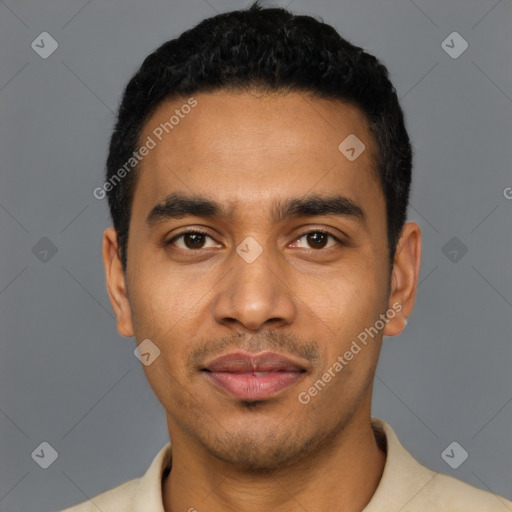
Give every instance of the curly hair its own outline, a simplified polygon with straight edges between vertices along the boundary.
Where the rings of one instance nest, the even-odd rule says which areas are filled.
[[[178,37],[163,44],[147,57],[126,86],[111,139],[107,161],[106,177],[107,183],[130,158],[136,149],[145,123],[163,101],[184,98],[194,93],[219,91],[306,92],[316,97],[354,104],[365,114],[378,149],[375,172],[385,196],[389,261],[391,269],[400,234],[406,219],[411,181],[412,149],[395,89],[388,77],[388,70],[377,58],[342,38],[333,27],[310,16],[294,15],[284,8],[264,8],[256,1],[247,9],[223,13],[204,20]],[[126,273],[128,235],[131,210],[138,174],[135,169],[107,192],[110,211],[119,244],[119,256]]]

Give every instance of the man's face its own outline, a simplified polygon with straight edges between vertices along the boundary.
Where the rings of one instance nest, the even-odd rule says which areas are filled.
[[[183,442],[200,452],[250,469],[267,469],[300,459],[335,437],[348,422],[369,416],[373,375],[385,329],[362,345],[357,337],[391,307],[385,199],[373,172],[376,147],[363,114],[353,106],[297,94],[264,96],[222,92],[194,95],[197,103],[159,142],[154,130],[185,104],[187,99],[163,103],[146,123],[140,140],[143,144],[149,135],[157,144],[141,162],[130,222],[126,282],[129,298],[118,317],[123,335],[135,335],[138,344],[148,337],[161,353],[144,371],[151,386],[166,412],[173,445]],[[262,376],[211,369],[215,358],[236,352],[251,355],[273,352],[289,358],[291,365]],[[151,224],[145,221],[153,208],[171,194],[199,197],[215,202],[228,216],[200,214],[177,217],[160,212]],[[361,210],[329,211],[277,218],[278,207],[293,199],[303,200],[313,195],[319,198],[344,197]],[[365,144],[365,150],[352,162],[337,148],[352,133]],[[361,350],[338,371],[335,362],[352,348],[355,339]],[[323,378],[315,393],[307,391]],[[185,234],[193,229],[206,235]],[[395,319],[385,325],[392,331]]]

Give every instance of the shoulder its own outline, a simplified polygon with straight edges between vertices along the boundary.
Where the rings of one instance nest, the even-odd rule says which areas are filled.
[[[100,510],[103,512],[131,512],[133,507],[133,502],[140,479],[136,478],[95,496],[88,500],[81,502],[76,505],[61,511],[62,512],[96,512]]]
[[[131,512],[145,510],[156,512],[163,511],[161,488],[162,476],[172,465],[172,454],[170,441],[156,454],[144,475],[139,478],[135,478],[69,508],[65,509],[59,512]]]
[[[422,491],[407,506],[404,511],[418,510],[417,506],[421,504],[423,510],[441,512],[512,512],[512,502],[504,498],[473,486],[451,476],[439,473],[432,473],[432,478]]]
[[[473,486],[454,477],[433,471],[416,460],[404,447],[400,442],[391,426],[379,418],[372,418],[372,426],[378,443],[387,453],[386,462],[381,480],[377,489],[365,512],[379,512],[393,510],[404,512],[512,512],[512,502],[504,498]]]

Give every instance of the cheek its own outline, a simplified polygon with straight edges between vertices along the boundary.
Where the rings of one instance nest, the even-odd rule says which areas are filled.
[[[136,337],[139,342],[148,337],[159,348],[161,355],[156,362],[163,367],[155,375],[151,374],[151,367],[146,367],[148,379],[164,379],[173,377],[180,381],[184,380],[184,362],[194,344],[200,323],[204,320],[209,301],[212,296],[205,293],[214,286],[205,279],[202,285],[200,280],[191,281],[187,279],[183,270],[173,271],[152,265],[139,274],[134,284],[135,293],[132,298],[132,311],[137,320],[134,326]]]
[[[325,403],[329,404],[333,400],[345,400],[358,394],[365,388],[377,362],[380,349],[381,333],[372,337],[366,330],[374,326],[386,303],[386,291],[376,271],[369,266],[365,267],[363,272],[357,265],[339,272],[336,278],[311,283],[306,292],[308,297],[304,301],[316,317],[314,321],[318,327],[317,333],[319,341],[324,348],[323,357],[323,365],[313,380],[329,381],[328,387],[330,391],[325,394]]]
[[[175,370],[169,362],[169,354],[161,352],[160,356],[149,366],[142,365],[147,381],[158,400],[166,410],[180,410],[192,398],[184,385],[180,375],[177,375]]]
[[[343,339],[350,335],[358,334],[358,329],[366,327],[368,322],[374,322],[379,313],[382,306],[385,302],[385,290],[377,273],[371,266],[353,265],[341,268],[322,279],[309,280],[302,285],[304,296],[304,301],[317,316],[331,327],[333,334]]]
[[[205,299],[203,290],[193,283],[187,282],[182,271],[170,271],[169,268],[163,269],[154,265],[149,265],[137,274],[132,285],[134,291],[130,295],[130,303],[132,311],[137,321],[138,334],[148,337],[156,337],[164,336],[171,331],[179,331],[181,325],[186,324],[190,315],[194,315],[195,310],[201,307]]]

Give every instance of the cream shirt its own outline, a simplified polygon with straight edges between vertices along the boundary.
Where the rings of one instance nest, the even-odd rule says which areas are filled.
[[[372,427],[381,445],[386,447],[387,455],[383,474],[375,493],[363,512],[512,512],[512,502],[493,494],[479,489],[450,476],[434,472],[422,465],[402,446],[390,425],[377,418],[372,418]],[[157,454],[146,473],[140,478],[131,480],[61,512],[137,512],[164,512],[162,496],[162,478],[165,470],[171,467],[171,445],[169,441]]]

